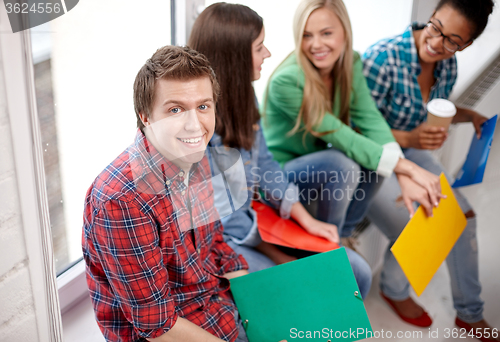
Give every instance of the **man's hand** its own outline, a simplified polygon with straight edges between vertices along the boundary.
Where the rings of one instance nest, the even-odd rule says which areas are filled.
[[[448,136],[448,134],[443,127],[431,126],[425,122],[409,132],[407,148],[408,147],[419,149],[434,150],[440,148]]]

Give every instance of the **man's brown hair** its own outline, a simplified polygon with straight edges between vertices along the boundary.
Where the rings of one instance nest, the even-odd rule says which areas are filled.
[[[134,107],[137,119],[137,127],[142,131],[144,127],[140,117],[140,112],[148,118],[150,118],[155,99],[156,82],[160,79],[189,80],[206,77],[210,79],[212,86],[214,103],[216,103],[220,90],[219,84],[207,58],[202,54],[188,47],[164,46],[156,51],[140,70],[137,75],[134,84]]]

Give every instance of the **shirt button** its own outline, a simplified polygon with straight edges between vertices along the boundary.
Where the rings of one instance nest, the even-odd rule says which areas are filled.
[[[185,174],[184,173],[182,170],[179,174],[180,178],[181,177]]]
[[[186,192],[187,191],[182,191],[181,194],[182,195],[184,196]]]
[[[169,181],[168,179],[166,182],[166,185],[170,185],[171,183],[170,179]]]
[[[218,297],[219,301],[222,301],[224,299],[220,296]]]
[[[201,253],[201,249],[198,248],[197,251],[199,255]]]

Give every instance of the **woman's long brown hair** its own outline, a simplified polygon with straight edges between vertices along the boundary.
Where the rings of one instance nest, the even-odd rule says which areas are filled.
[[[215,130],[222,138],[223,144],[229,147],[251,149],[255,136],[253,126],[260,118],[252,85],[253,70],[252,55],[252,43],[259,35],[263,28],[263,20],[257,13],[246,6],[226,3],[216,3],[206,8],[195,21],[188,43],[188,46],[200,52],[206,56],[215,72],[221,88],[220,96],[216,108],[216,125]]]

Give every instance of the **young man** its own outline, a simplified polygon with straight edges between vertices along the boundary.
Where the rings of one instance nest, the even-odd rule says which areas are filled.
[[[403,150],[407,159],[438,175],[446,170],[428,151],[439,148],[447,137],[447,133],[441,128],[426,124],[426,103],[435,98],[448,98],[456,80],[457,70],[455,52],[464,50],[480,35],[486,26],[494,5],[492,0],[441,0],[426,25],[414,23],[401,35],[380,41],[368,49],[363,56],[364,72],[373,98],[392,129],[393,134]],[[467,226],[447,258],[447,263],[450,275],[454,305],[457,312],[456,325],[469,331],[473,329],[477,337],[484,341],[500,340],[492,334],[493,330],[483,318],[483,302],[480,297],[481,287],[478,274],[478,252],[476,234],[476,217],[471,205],[458,189],[453,191],[467,219]],[[409,284],[396,260],[389,250],[408,221],[408,213],[396,203],[401,190],[394,178],[386,180],[373,202],[368,215],[392,242],[387,251],[381,276],[381,294],[401,318],[407,322],[419,326],[430,326],[432,321],[425,311],[409,297]],[[477,134],[481,135],[481,124],[488,119],[469,109],[458,108],[453,122],[473,122]]]
[[[135,141],[98,176],[88,191],[85,203],[83,235],[82,241],[88,284],[98,324],[107,341],[246,341],[246,337],[239,323],[236,308],[229,291],[229,278],[247,273],[248,264],[223,241],[221,225],[214,207],[209,165],[203,153],[214,132],[215,118],[214,113],[219,87],[208,61],[202,54],[188,48],[167,46],[158,50],[139,71],[134,84],[134,100],[138,129]]]

